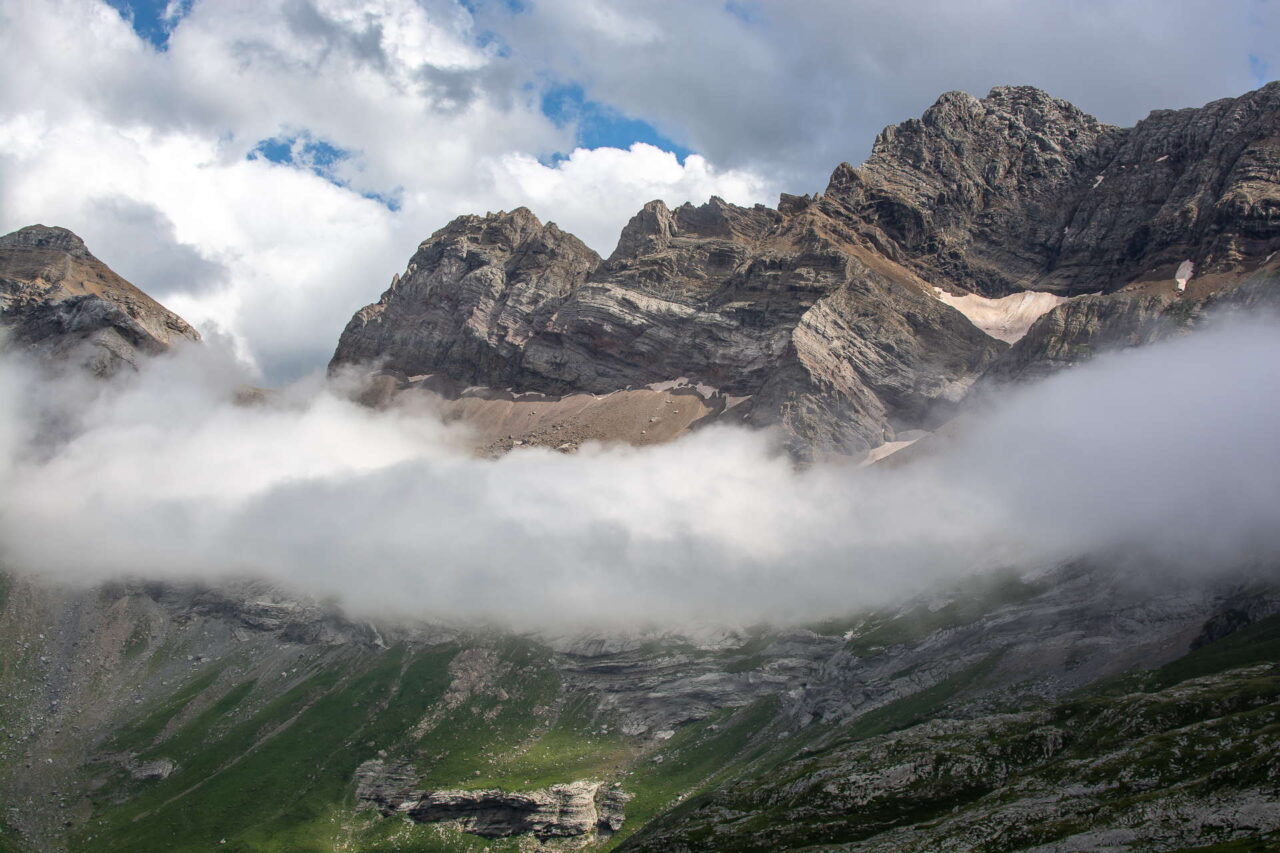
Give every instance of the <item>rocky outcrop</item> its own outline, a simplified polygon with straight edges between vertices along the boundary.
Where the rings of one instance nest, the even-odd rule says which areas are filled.
[[[544,225],[524,207],[502,216],[460,216],[421,245],[403,274],[395,277],[380,301],[357,312],[343,333],[335,363],[371,362],[406,375],[442,372],[463,383],[488,385],[500,388],[525,384],[518,355],[549,317],[560,300],[578,288],[601,259],[577,239],[551,224]]]
[[[1052,247],[1061,237],[1062,200],[1107,163],[1123,131],[1103,125],[1070,104],[1031,87],[997,87],[983,100],[963,92],[944,93],[922,116],[885,129],[876,140],[871,156],[860,169],[843,164],[834,172],[821,204],[867,235],[881,251],[907,265],[936,286],[995,297],[1035,287],[1049,265]],[[1092,280],[1083,283],[1083,291],[1099,290],[1101,285]]]
[[[1178,292],[1169,287],[1133,286],[1112,294],[1094,294],[1072,298],[1042,315],[1019,340],[997,358],[978,383],[985,388],[1004,382],[1039,378],[1089,359],[1099,353],[1149,344],[1176,334],[1188,332],[1209,319],[1231,313],[1274,316],[1280,309],[1280,273],[1269,263],[1243,281],[1212,282],[1199,292]]]
[[[420,796],[418,776],[410,762],[389,762],[382,759],[372,759],[363,763],[357,768],[355,776],[355,792],[357,802],[363,806],[376,808],[383,816],[389,816],[399,811],[404,804]]]
[[[884,130],[863,167],[839,166],[819,197],[783,195],[777,209],[739,207],[715,198],[700,207],[650,202],[624,228],[615,251],[603,262],[580,242],[525,210],[457,219],[426,241],[379,301],[357,313],[342,335],[331,366],[377,364],[407,384],[414,377],[519,392],[603,395],[683,379],[739,402],[718,416],[736,423],[778,428],[799,456],[862,451],[944,421],[981,373],[1004,379],[1038,375],[1107,347],[1147,342],[1216,293],[1273,268],[1280,237],[1280,83],[1194,110],[1161,111],[1129,130],[1106,126],[1071,105],[1030,87],[998,87],[983,99],[957,92],[945,94],[921,117]],[[615,437],[636,441],[635,429]]]
[[[1172,279],[1179,264],[1190,260],[1199,274],[1247,272],[1280,246],[1280,85],[1275,82],[1238,98],[1221,100],[1197,109],[1161,110],[1129,130],[1105,126],[1069,104],[1030,87],[998,87],[982,100],[958,91],[944,95],[921,117],[884,130],[862,168],[837,168],[822,204],[843,210],[883,251],[939,287],[997,297],[1032,288],[1067,295],[1116,290],[1133,281],[1153,277]]]
[[[940,850],[1023,850],[1048,851],[1204,849],[1236,840],[1242,849],[1271,849],[1280,833],[1280,810],[1274,795],[1277,776],[1268,759],[1277,741],[1274,722],[1280,709],[1280,670],[1266,664],[1158,690],[1103,698],[1095,696],[1033,712],[935,720],[868,737],[847,731],[822,738],[764,773],[754,774],[704,798],[696,807],[670,814],[670,825],[654,824],[623,849],[653,851],[820,849],[923,853]]]
[[[465,791],[453,790],[428,792],[406,810],[409,818],[418,822],[457,821],[464,831],[490,838],[529,834],[541,839],[578,837],[603,831],[609,834],[621,827],[623,798],[611,791],[603,809],[596,804],[602,790],[599,782],[578,781],[527,792],[509,792],[498,790]]]
[[[140,593],[167,610],[189,619],[194,616],[218,620],[230,625],[241,634],[248,632],[275,635],[281,642],[308,645],[339,646],[347,644],[373,646],[382,642],[377,632],[370,624],[352,621],[334,607],[286,593],[268,583],[255,581],[228,582],[216,587],[202,585],[154,582],[125,585],[110,585],[104,589],[104,594],[122,597]]]
[[[136,366],[140,356],[161,353],[180,340],[199,341],[199,334],[188,324],[108,268],[89,252],[82,240],[67,229],[34,225],[0,237],[0,329],[6,330],[10,345],[48,357],[82,363],[98,375],[109,375],[123,366]]]
[[[453,822],[463,831],[488,838],[531,835],[539,839],[569,838],[617,832],[625,821],[625,804],[632,797],[616,786],[607,786],[595,781],[575,781],[530,791],[511,792],[497,789],[413,791],[418,779],[408,763],[389,763],[379,759],[366,762],[356,772],[356,796],[358,801],[373,807],[386,817],[400,812],[417,823]]]
[[[136,762],[129,767],[130,775],[136,780],[145,781],[166,779],[176,770],[176,764],[173,760],[166,758],[161,758],[155,760],[143,762]]]
[[[374,360],[403,375],[442,373],[462,382],[558,395],[574,392],[601,394],[681,379],[748,402],[734,408],[734,419],[755,426],[779,426],[797,451],[854,451],[879,444],[898,430],[932,425],[945,418],[973,380],[1003,347],[935,298],[914,276],[856,243],[848,243],[817,208],[787,216],[762,207],[747,210],[715,199],[702,207],[649,204],[627,226],[612,257],[587,271],[590,257],[553,225],[542,226],[526,211],[460,219],[425,242],[406,271],[378,303],[359,312],[343,333],[332,367]]]
[[[1090,358],[1099,352],[1149,344],[1187,327],[1196,305],[1165,294],[1122,294],[1108,295],[1098,294],[1078,297],[1050,311],[1030,328],[1028,332],[994,363],[984,376],[984,383],[1038,378]]]

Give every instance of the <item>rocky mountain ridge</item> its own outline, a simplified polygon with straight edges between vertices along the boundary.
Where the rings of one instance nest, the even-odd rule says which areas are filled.
[[[1093,850],[1270,849],[1280,838],[1280,782],[1271,763],[1280,713],[1280,584],[1273,564],[1150,585],[1140,579],[1161,569],[1111,554],[981,576],[897,605],[803,626],[732,626],[557,636],[411,621],[370,621],[257,581],[202,585],[128,581],[78,589],[0,571],[0,851],[563,850]],[[921,118],[885,131],[864,167],[840,166],[821,197],[783,196],[778,208],[646,204],[607,260],[525,210],[457,220],[428,239],[380,301],[352,318],[333,361],[335,370],[381,363],[365,394],[374,405],[407,390],[446,397],[445,413],[488,428],[495,453],[530,442],[570,449],[588,438],[664,441],[717,419],[778,428],[801,457],[870,448],[943,422],[973,391],[1071,366],[1107,347],[1139,345],[1195,325],[1214,308],[1256,309],[1274,304],[1280,162],[1275,156],[1277,84],[1239,98],[1150,118],[1132,130],[1110,128],[1034,89],[1000,88],[983,100],[951,92]],[[37,226],[0,239],[0,318],[35,356],[82,361],[105,375],[194,334],[185,323],[110,273],[70,232]]]
[[[84,364],[95,374],[108,375],[125,366],[136,366],[140,357],[165,351],[179,340],[200,341],[200,336],[188,323],[119,276],[89,252],[83,241],[68,229],[33,225],[0,237],[0,330],[6,330],[13,345],[54,361],[69,360]]]
[[[783,195],[777,209],[739,207],[715,198],[700,207],[651,202],[628,223],[608,260],[527,210],[460,218],[428,239],[378,302],[359,311],[343,333],[330,367],[371,364],[406,387],[416,379],[546,395],[603,394],[681,380],[735,399],[730,420],[779,429],[798,456],[859,452],[945,421],[977,380],[1039,375],[1108,346],[1141,343],[1187,325],[1205,300],[1253,278],[1274,278],[1280,246],[1280,83],[1191,110],[1160,111],[1129,130],[1106,126],[1072,106],[1030,87],[997,87],[984,99],[947,92],[921,117],[884,130],[863,166],[840,165],[819,197]],[[1253,298],[1273,299],[1269,286]]]

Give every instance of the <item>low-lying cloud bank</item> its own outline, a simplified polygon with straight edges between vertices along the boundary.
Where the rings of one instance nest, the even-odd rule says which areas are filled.
[[[1112,355],[1013,393],[969,419],[963,432],[936,453],[898,467],[825,466],[798,471],[759,434],[717,426],[661,448],[590,447],[573,456],[527,449],[490,462],[470,456],[465,436],[419,407],[369,411],[318,380],[294,386],[255,406],[230,403],[243,377],[214,347],[191,347],[111,386],[45,377],[8,355],[0,364],[0,557],[9,568],[85,583],[121,576],[210,580],[229,575],[260,575],[317,596],[337,595],[352,612],[500,620],[527,627],[813,618],[880,604],[936,581],[995,566],[1042,567],[1085,554],[1123,554],[1134,572],[1217,572],[1248,566],[1271,572],[1280,560],[1280,335],[1275,324],[1234,321],[1152,347]]]

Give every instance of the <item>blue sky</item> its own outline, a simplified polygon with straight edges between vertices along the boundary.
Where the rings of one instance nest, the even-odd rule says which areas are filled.
[[[136,32],[159,50],[166,49],[169,35],[173,28],[189,10],[194,0],[179,0],[174,4],[171,17],[166,17],[166,11],[169,7],[169,0],[107,0],[108,4],[117,9],[131,24]]]
[[[661,133],[649,122],[626,114],[607,104],[588,98],[580,83],[556,81],[545,84],[540,97],[541,111],[558,126],[575,128],[575,147],[593,148],[608,147],[626,149],[638,141],[674,153],[681,164],[692,151]],[[333,167],[354,154],[322,139],[296,135],[261,140],[249,154],[250,158],[262,157],[272,162],[303,167],[338,183]],[[195,0],[179,0],[171,5],[170,0],[107,0],[133,28],[136,33],[159,51],[167,51],[170,34],[190,10]],[[725,7],[734,15],[748,21],[754,13],[747,4],[729,1]],[[522,0],[501,0],[503,7],[514,15],[525,9]],[[482,31],[476,38],[480,45],[496,43],[499,37],[490,31]],[[569,151],[556,151],[543,158],[544,162],[555,163],[567,158]],[[472,0],[458,0],[459,5],[474,13],[479,6]]]
[[[1253,75],[1255,83],[1260,86],[1266,83],[1270,79],[1269,70],[1269,64],[1260,57],[1255,54],[1250,54],[1248,58],[1250,69]]]
[[[605,104],[587,98],[581,85],[574,83],[561,83],[546,87],[539,102],[542,112],[560,126],[576,124],[577,135],[576,142],[578,147],[593,148],[603,147],[626,148],[636,142],[646,143],[674,153],[681,162],[691,153],[689,149],[664,136],[649,123],[642,120],[628,117]]]

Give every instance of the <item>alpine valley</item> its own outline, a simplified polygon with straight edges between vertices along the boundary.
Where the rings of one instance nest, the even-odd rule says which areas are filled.
[[[1127,553],[1083,553],[1055,565],[1020,565],[947,583],[887,608],[849,603],[844,616],[820,622],[565,632],[357,616],[306,591],[250,580],[206,585],[135,577],[84,587],[0,565],[0,851],[13,851],[789,851],[1259,851],[1280,849],[1280,568],[1273,559],[1151,585],[1132,581]],[[1132,128],[1111,127],[1033,87],[997,87],[984,98],[950,91],[919,117],[883,130],[862,166],[838,165],[821,195],[782,195],[777,207],[648,203],[629,222],[608,259],[527,209],[458,218],[427,238],[377,301],[356,311],[337,343],[329,372],[373,411],[420,397],[447,420],[467,424],[476,456],[501,457],[539,447],[570,454],[589,442],[662,445],[717,423],[768,431],[795,466],[912,466],[964,428],[972,407],[1111,351],[1199,333],[1208,316],[1280,308],[1280,83],[1198,108],[1156,112]],[[187,323],[115,274],[67,229],[34,225],[0,238],[0,321],[10,351],[54,370],[114,383],[177,346],[204,346]],[[268,405],[273,392],[244,388],[236,405]]]

